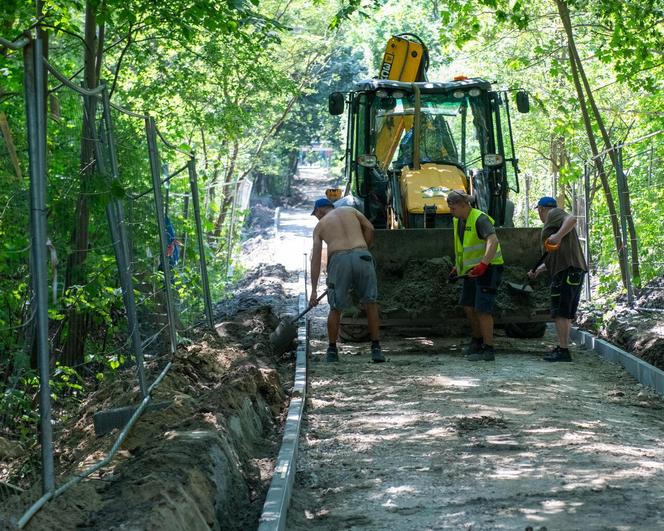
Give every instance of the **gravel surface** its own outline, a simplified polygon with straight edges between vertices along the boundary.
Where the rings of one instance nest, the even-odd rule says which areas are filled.
[[[290,530],[311,529],[463,529],[468,530],[537,529],[664,529],[664,400],[633,380],[622,369],[599,359],[593,352],[572,348],[573,363],[548,364],[540,357],[555,345],[551,331],[541,340],[522,340],[498,336],[496,361],[469,363],[462,354],[465,337],[383,338],[386,364],[371,364],[368,344],[342,344],[339,364],[324,363],[326,305],[312,311],[313,329],[309,395],[300,443],[294,492],[286,528]],[[299,226],[296,212],[288,217],[288,230],[302,236],[312,225],[304,210]]]

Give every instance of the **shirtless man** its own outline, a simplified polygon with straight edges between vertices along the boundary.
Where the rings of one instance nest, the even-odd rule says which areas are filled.
[[[350,304],[349,289],[353,289],[366,311],[370,336],[372,341],[371,352],[373,363],[385,362],[379,343],[379,319],[377,301],[377,283],[373,257],[368,249],[373,240],[374,228],[364,215],[352,207],[335,207],[331,201],[325,198],[316,200],[312,214],[319,220],[313,232],[313,247],[311,259],[311,274],[312,290],[309,302],[310,307],[317,306],[317,289],[321,266],[322,242],[326,242],[328,259],[327,274],[328,302],[330,306],[327,325],[329,344],[326,358],[326,362],[338,362],[337,344],[341,314]]]

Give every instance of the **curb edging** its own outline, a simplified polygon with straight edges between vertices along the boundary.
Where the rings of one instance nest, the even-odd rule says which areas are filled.
[[[589,333],[573,327],[571,331],[571,338],[577,343],[595,351],[602,358],[608,361],[616,363],[620,365],[631,375],[644,385],[652,388],[660,395],[664,395],[664,371],[655,367],[635,356],[611,344],[604,340],[597,338]]]
[[[306,398],[308,329],[306,318],[301,318],[298,328],[295,374],[293,390],[287,415],[281,447],[276,462],[275,468],[259,522],[258,531],[284,531],[296,472],[296,464],[300,427],[303,416]],[[299,303],[300,312],[305,311],[307,302],[304,294],[300,294]]]

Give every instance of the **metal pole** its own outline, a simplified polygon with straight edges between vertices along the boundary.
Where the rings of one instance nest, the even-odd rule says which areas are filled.
[[[112,199],[106,208],[108,222],[114,249],[118,271],[131,339],[132,347],[136,364],[138,382],[144,398],[147,393],[147,388],[145,380],[143,349],[136,309],[132,276],[131,264],[128,253],[128,246],[123,213],[118,200]],[[108,92],[105,85],[102,94],[102,106],[104,119],[106,127],[106,141],[108,145],[110,167],[110,176],[113,181],[119,179],[119,174],[112,127]],[[97,158],[99,161],[104,160],[100,153]]]
[[[48,339],[48,284],[46,270],[46,233],[46,174],[45,159],[46,149],[43,131],[45,130],[44,73],[42,66],[42,40],[38,37],[24,48],[24,82],[29,149],[30,197],[31,206],[30,219],[31,238],[32,282],[36,304],[36,332],[40,387],[40,428],[42,467],[42,489],[44,494],[53,492],[55,487],[54,474],[52,420],[50,396],[50,357]]]
[[[112,174],[112,177],[119,180],[119,168],[115,146],[115,142],[113,124],[110,110],[111,106],[110,98],[106,84],[102,82],[103,89],[102,93],[103,109],[105,119],[107,127],[107,138],[109,146],[109,151]],[[124,246],[124,254],[129,267],[132,261],[131,254],[131,248],[127,234],[126,227],[123,204],[118,201],[117,204],[118,217],[121,240]]]
[[[231,217],[229,230],[227,240],[227,246],[226,267],[225,276],[228,280],[228,273],[230,265],[231,252],[233,241],[233,237],[235,217],[236,206],[237,200],[237,193],[239,186],[239,181],[236,182],[231,210]]]
[[[148,115],[145,119],[146,131],[152,176],[156,215],[159,233],[160,247],[160,252],[164,276],[164,287],[166,295],[166,308],[168,320],[171,349],[171,353],[175,353],[177,346],[177,340],[171,284],[171,272],[170,263],[167,255],[166,232],[164,217],[164,206],[161,191],[161,168],[156,140],[156,126],[153,118]]]
[[[412,85],[414,92],[414,107],[413,138],[413,163],[412,167],[414,171],[420,170],[420,147],[421,125],[421,93],[419,87],[413,83]]]
[[[183,235],[183,241],[181,257],[181,269],[184,270],[185,268],[185,263],[187,254],[187,250],[189,241],[188,234],[187,230]],[[183,212],[183,216],[185,220],[189,220],[189,197],[187,194],[184,198]]]
[[[106,208],[108,222],[116,258],[116,262],[120,279],[124,304],[126,309],[131,341],[136,364],[137,376],[143,398],[147,393],[144,368],[143,350],[138,323],[130,266],[124,253],[122,238],[119,227],[122,223],[120,219],[116,200],[109,202]]]
[[[188,164],[190,186],[192,198],[192,204],[194,213],[197,236],[202,288],[206,315],[209,327],[214,329],[214,324],[209,283],[204,242],[203,237],[203,232],[200,214],[200,208],[199,195],[195,165],[195,159],[191,158]]]
[[[525,227],[528,228],[529,226],[530,198],[530,183],[531,179],[530,174],[525,174],[525,207],[524,211],[525,223]]]
[[[586,262],[588,268],[587,277],[585,285],[585,290],[586,300],[590,301],[591,297],[590,274],[591,276],[590,257],[590,239],[589,241],[590,232],[590,167],[588,163],[584,163],[584,197],[585,195],[584,204],[585,224],[584,228],[585,246],[584,251]]]
[[[627,225],[626,221],[627,217],[626,198],[627,191],[626,178],[623,171],[622,158],[622,148],[618,148],[616,155],[616,170],[618,197],[620,210],[622,238],[622,249],[620,254],[625,268],[625,276],[627,292],[627,296],[629,307],[633,306],[633,297],[634,299],[629,259],[629,243],[627,233]]]
[[[305,300],[307,301],[309,300],[308,289],[308,254],[304,252],[304,286]]]

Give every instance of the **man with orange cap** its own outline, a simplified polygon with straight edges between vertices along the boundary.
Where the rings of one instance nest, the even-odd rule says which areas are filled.
[[[576,229],[576,218],[557,206],[555,198],[548,196],[541,197],[535,206],[543,225],[541,235],[544,248],[548,253],[544,261],[536,270],[528,272],[529,278],[534,279],[544,270],[548,270],[551,276],[551,314],[555,323],[559,343],[551,352],[544,356],[544,360],[551,362],[572,362],[569,347],[569,341],[572,321],[575,317],[579,302],[584,276],[587,271],[587,266]]]

